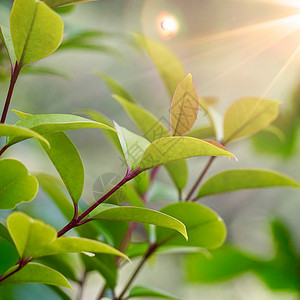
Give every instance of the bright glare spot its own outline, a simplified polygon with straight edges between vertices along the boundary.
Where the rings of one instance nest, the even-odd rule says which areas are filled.
[[[178,31],[178,24],[175,18],[171,15],[165,12],[164,12],[160,14],[157,19],[157,28],[158,32],[162,38],[169,39],[173,37]]]
[[[166,31],[172,32],[176,32],[178,28],[178,26],[174,18],[169,16],[167,17],[165,17],[161,22],[161,28]]]

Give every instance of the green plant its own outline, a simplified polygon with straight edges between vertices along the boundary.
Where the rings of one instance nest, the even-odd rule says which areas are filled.
[[[50,0],[39,2],[32,0],[15,0],[10,17],[10,30],[2,26],[0,36],[9,56],[11,67],[10,84],[1,118],[0,137],[8,137],[0,151],[0,155],[4,155],[12,145],[33,137],[38,140],[60,175],[60,179],[46,174],[30,174],[26,167],[16,159],[0,159],[0,208],[12,210],[21,202],[31,201],[36,195],[39,186],[47,193],[68,220],[67,224],[57,232],[54,228],[19,211],[10,211],[5,224],[0,226],[0,238],[1,248],[9,252],[1,264],[0,284],[4,294],[6,285],[31,282],[55,286],[54,290],[61,299],[70,299],[67,293],[57,287],[70,287],[69,280],[79,285],[78,299],[80,299],[85,279],[89,272],[96,270],[103,276],[105,283],[98,296],[98,300],[106,296],[116,300],[150,296],[170,299],[174,297],[147,287],[136,286],[129,290],[135,278],[147,260],[156,253],[179,250],[184,246],[198,251],[204,248],[210,250],[220,247],[226,239],[226,227],[221,218],[209,208],[196,202],[199,198],[213,194],[242,189],[280,186],[300,188],[300,184],[286,175],[264,170],[230,170],[215,175],[199,187],[207,171],[217,156],[235,157],[225,147],[233,141],[253,135],[267,126],[277,117],[279,101],[257,98],[240,99],[232,104],[225,115],[223,141],[208,140],[216,136],[216,121],[207,104],[196,94],[191,75],[187,74],[173,53],[158,43],[138,34],[134,38],[135,45],[148,53],[159,72],[172,100],[170,111],[170,130],[158,119],[139,105],[127,91],[111,78],[102,73],[97,73],[112,90],[115,99],[135,122],[143,135],[138,135],[111,121],[100,113],[92,110],[83,110],[77,113],[87,115],[90,119],[70,114],[44,114],[36,115],[15,111],[19,119],[14,125],[5,124],[16,82],[26,66],[48,56],[59,47],[63,36],[63,23],[55,8],[84,1]],[[84,168],[78,150],[64,131],[99,127],[120,152],[127,166],[127,171],[123,178],[91,205],[87,205],[81,198],[84,182]],[[166,168],[178,193],[176,202],[165,206],[159,211],[147,208],[149,192],[162,165]],[[190,190],[185,190],[188,177],[188,169],[185,159],[197,156],[210,156],[209,160]],[[140,257],[140,261],[119,294],[115,294],[118,272],[126,260]],[[99,36],[94,32],[85,32],[65,41],[60,48],[79,47],[90,49],[98,48],[86,42],[84,37]],[[136,223],[143,223],[145,242],[135,244],[130,241],[136,227]],[[210,122],[208,126],[192,129],[200,110],[205,112]],[[82,276],[79,278],[70,256],[65,255],[72,252],[78,253],[81,263]],[[77,236],[63,236],[74,228]],[[122,187],[126,187],[125,195],[117,197]]]

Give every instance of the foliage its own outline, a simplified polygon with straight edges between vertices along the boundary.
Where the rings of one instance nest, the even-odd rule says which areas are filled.
[[[291,237],[289,232],[285,225],[280,220],[275,220],[271,222],[274,248],[274,256],[268,259],[263,258],[254,254],[244,251],[233,246],[227,246],[215,251],[211,252],[211,255],[199,254],[193,254],[187,258],[187,275],[192,282],[204,282],[209,283],[227,280],[236,277],[242,273],[251,272],[257,274],[265,283],[270,289],[278,291],[290,291],[299,292],[299,280],[298,276],[299,255],[291,241]]]
[[[284,229],[280,223],[273,223],[274,236],[278,250],[273,260],[265,262],[230,248],[222,248],[215,253],[215,258],[211,263],[202,253],[203,249],[211,250],[221,247],[226,238],[226,225],[219,215],[208,207],[195,202],[201,197],[244,189],[267,187],[279,187],[300,188],[299,183],[283,174],[262,169],[229,170],[216,174],[205,182],[195,194],[212,162],[218,157],[236,157],[224,146],[238,139],[251,136],[264,129],[277,118],[279,102],[270,99],[252,98],[239,99],[230,106],[224,117],[223,141],[214,141],[216,130],[213,116],[208,105],[197,95],[191,74],[187,74],[180,62],[172,52],[164,46],[139,34],[134,37],[135,45],[146,52],[153,62],[172,100],[170,108],[170,124],[169,129],[155,116],[142,107],[126,89],[107,75],[100,72],[96,73],[111,89],[114,98],[124,109],[140,130],[140,134],[131,131],[106,117],[99,112],[87,109],[79,112],[90,119],[70,114],[31,114],[15,111],[20,120],[13,124],[5,124],[15,85],[21,72],[30,64],[46,57],[57,50],[76,48],[109,52],[109,48],[94,44],[91,38],[106,36],[102,32],[94,31],[73,32],[61,44],[63,36],[63,22],[59,14],[71,11],[62,7],[86,1],[66,0],[15,0],[10,14],[10,29],[1,25],[0,37],[10,65],[10,83],[1,118],[0,132],[4,145],[0,151],[0,209],[9,210],[6,224],[0,224],[1,264],[0,288],[3,295],[7,294],[6,284],[35,283],[50,285],[60,299],[71,299],[61,287],[71,288],[70,281],[82,288],[86,277],[91,271],[97,271],[105,280],[99,299],[109,294],[111,299],[120,300],[139,297],[155,297],[165,299],[177,299],[167,293],[144,286],[131,286],[138,273],[148,259],[155,253],[178,251],[183,248],[188,252],[198,252],[189,258],[190,278],[196,280],[215,281],[251,269],[259,273],[271,287],[286,274],[293,273],[290,281],[282,282],[282,287],[295,287],[297,280],[293,271],[298,260],[293,256],[295,251],[284,243],[287,239]],[[123,178],[89,206],[82,198],[85,172],[79,151],[65,132],[71,130],[84,129],[97,128],[103,131],[112,144],[124,157],[128,169]],[[31,138],[38,140],[61,178],[46,174],[32,174],[21,161],[3,158],[10,147]],[[24,201],[28,202],[35,198],[38,188],[42,189],[67,219],[67,224],[58,231],[53,227],[20,211],[18,204]],[[148,208],[149,192],[154,185],[161,166],[165,166],[178,193],[177,199],[172,199],[174,203],[163,206],[159,211]],[[188,174],[186,159],[201,156],[210,156],[209,161],[190,190],[186,189]],[[126,261],[140,256],[140,262],[118,295],[115,294],[119,270]],[[142,224],[144,241],[137,244],[131,242],[138,222]],[[205,112],[209,124],[204,127],[193,127],[200,111]],[[31,66],[27,70],[39,73],[57,74],[56,70]],[[288,267],[280,266],[277,257],[286,256]],[[123,202],[113,200],[126,187]],[[78,269],[73,262],[74,257],[66,253],[77,253]],[[63,236],[72,229],[76,230],[76,236]],[[238,264],[237,268],[222,268],[222,263],[227,266]],[[78,280],[78,272],[84,274]],[[192,268],[200,263],[198,270]]]

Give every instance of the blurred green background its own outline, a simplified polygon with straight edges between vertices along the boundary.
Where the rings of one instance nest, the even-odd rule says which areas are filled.
[[[82,109],[95,109],[133,131],[138,132],[118,103],[112,99],[110,91],[102,80],[94,74],[96,70],[106,73],[125,87],[139,103],[160,118],[168,118],[170,99],[160,78],[150,59],[131,45],[129,41],[134,32],[139,32],[166,45],[178,56],[188,72],[192,74],[196,90],[201,97],[212,97],[217,100],[213,108],[222,116],[232,102],[242,97],[253,96],[281,100],[281,113],[279,125],[286,137],[282,140],[267,134],[235,143],[228,149],[238,157],[238,162],[219,157],[208,173],[207,178],[217,171],[230,168],[254,167],[277,170],[300,180],[299,98],[297,94],[300,70],[300,56],[299,52],[300,38],[300,6],[292,5],[294,1],[251,0],[216,0],[204,1],[186,0],[102,0],[78,5],[68,14],[62,15],[65,23],[66,38],[75,32],[83,30],[103,30],[103,35],[91,38],[91,44],[100,45],[99,49],[63,49],[34,65],[54,68],[63,73],[63,76],[24,74],[17,83],[11,108],[31,113],[72,113]],[[281,219],[290,229],[292,241],[300,254],[300,194],[298,190],[280,189],[262,189],[209,197],[202,202],[216,210],[228,225],[228,243],[263,258],[271,258],[274,252],[270,223],[275,217]],[[273,299],[299,299],[294,293],[270,291],[259,278],[249,272],[229,281],[212,285],[188,283],[182,255],[159,256],[151,262],[140,275],[136,282],[167,290],[185,300],[210,299],[250,299],[264,300]],[[85,166],[86,177],[83,198],[90,203],[94,200],[92,191],[95,179],[109,171],[123,176],[125,169],[118,154],[98,129],[74,131],[69,134],[79,150]],[[9,149],[4,156],[18,158],[33,172],[47,172],[56,174],[53,166],[35,141],[27,141]],[[22,210],[27,211],[34,217],[39,217],[59,229],[66,222],[50,201],[41,192],[31,204],[21,204]],[[171,40],[162,38],[157,27],[157,16],[166,11],[178,21],[178,31]],[[196,178],[206,162],[206,158],[194,158],[189,160],[190,179]],[[92,295],[99,290],[99,275],[88,279],[84,299],[92,299]],[[0,0],[0,24],[8,26],[11,1]],[[20,299],[40,299],[39,289],[43,290],[43,286],[35,285],[36,295],[27,296],[26,291],[31,285],[23,285],[15,291]],[[0,98],[3,105],[8,86],[8,80],[0,80]],[[169,188],[172,184],[166,174],[161,172],[159,179]],[[126,278],[132,266],[126,266],[122,272],[121,280]],[[9,124],[18,119],[11,111],[8,117]],[[0,66],[1,73],[5,74],[7,67],[3,62]],[[159,201],[150,205],[159,208]],[[1,221],[7,216],[3,212]],[[53,294],[48,299],[56,299]],[[206,118],[200,114],[198,118]]]

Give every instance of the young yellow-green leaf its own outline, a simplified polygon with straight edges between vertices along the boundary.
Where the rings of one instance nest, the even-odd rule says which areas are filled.
[[[179,299],[174,296],[173,296],[166,292],[151,288],[143,286],[134,286],[130,291],[128,296],[128,300],[130,298],[137,298],[141,297],[152,298],[169,299],[174,300]]]
[[[52,285],[70,288],[71,289],[70,285],[66,278],[59,272],[53,269],[41,264],[31,262],[24,267],[20,270],[1,282],[0,281],[0,285],[9,284],[32,283],[39,283]],[[13,272],[18,266],[14,266],[8,270],[5,274]]]
[[[41,221],[33,219],[27,215],[21,212],[14,212],[8,216],[7,221],[7,227],[16,247],[21,258],[25,258],[32,255],[37,249],[41,249],[45,246],[48,245],[56,239],[57,232],[53,227],[48,225]]]
[[[2,40],[5,47],[9,56],[9,57],[11,64],[12,67],[15,66],[16,61],[16,57],[13,45],[9,28],[8,28],[4,26],[0,26],[0,39]]]
[[[28,128],[43,135],[48,134],[69,130],[83,129],[88,128],[101,128],[110,130],[115,131],[113,128],[107,125],[84,118],[79,116],[66,114],[40,114],[38,115],[32,115],[19,120],[14,124],[17,126]],[[13,144],[22,140],[25,138],[14,137],[16,138],[10,138],[8,144]]]
[[[18,63],[21,66],[41,59],[49,55],[57,49],[61,42],[63,34],[63,22],[59,15],[47,6],[44,2],[32,0],[15,0],[13,6],[10,18],[10,23],[11,35]]]
[[[235,157],[232,153],[215,146],[212,144],[202,140],[190,137],[167,137],[156,140],[152,143],[146,150],[141,160],[140,169],[143,170],[155,167],[156,166],[174,161],[187,158],[199,156],[222,156]]]
[[[126,162],[129,168],[132,170],[137,167],[138,167],[142,157],[145,151],[150,144],[150,142],[141,136],[138,135],[120,126],[116,123],[115,122],[115,126],[116,130],[120,133],[118,135],[120,142],[124,155]]]
[[[171,105],[170,118],[172,134],[174,136],[180,136],[190,130],[194,124],[197,118],[199,106],[198,96],[195,90],[192,80],[191,74],[189,74],[179,82],[175,91],[172,101]]]
[[[20,257],[24,258],[29,256],[34,258],[71,252],[86,252],[105,253],[114,255],[118,255],[126,259],[128,259],[126,255],[106,244],[97,241],[84,238],[74,237],[63,237],[57,238],[57,231],[52,227],[39,220],[36,220],[21,212],[15,212],[7,217],[7,224],[8,230],[12,238],[20,256]]]
[[[62,6],[71,5],[79,3],[86,2],[97,1],[95,0],[43,0],[46,4],[52,8],[60,7]]]
[[[128,101],[132,103],[136,103],[136,102],[132,95],[122,86],[112,78],[104,73],[100,72],[101,71],[96,71],[95,74],[101,78],[106,84],[113,94],[123,97]]]
[[[25,166],[20,162],[16,160],[10,159],[4,159],[0,161],[0,209],[13,209],[19,203],[25,201],[27,202],[33,199],[37,193],[38,189],[38,184],[37,180],[34,176],[29,174]]]
[[[51,255],[55,255],[65,253],[80,252],[103,253],[120,256],[127,260],[129,260],[127,256],[118,250],[104,243],[94,240],[84,238],[76,237],[61,237],[56,239],[51,243],[42,248],[36,249],[33,253],[33,257],[41,257]]]
[[[244,98],[234,102],[228,109],[225,115],[224,122],[224,135],[223,144],[226,144],[235,140],[252,135],[256,133],[270,124],[278,115],[278,108],[280,103],[278,101],[260,98]]]
[[[18,126],[13,125],[1,124],[0,125],[0,137],[2,136],[15,137],[32,138],[36,138],[45,143],[46,143],[47,146],[50,146],[49,142],[41,135],[33,130]]]
[[[124,108],[128,114],[140,129],[143,134],[145,138],[152,142],[162,137],[170,136],[170,133],[163,123],[154,116],[149,112],[143,108],[135,104],[130,102],[124,98],[120,96],[114,95],[114,97]],[[186,162],[182,159],[181,161],[173,162],[166,165],[165,166],[171,178],[176,186],[178,190],[182,190],[185,186],[187,182],[188,171]]]
[[[145,223],[172,229],[175,230],[187,239],[186,229],[184,224],[176,219],[164,213],[149,209],[138,207],[116,207],[107,209],[92,217],[93,219],[106,220],[128,221],[133,222]]]
[[[192,129],[187,133],[184,135],[201,139],[214,138],[215,138],[215,131],[213,127],[209,125],[210,126],[205,126]]]
[[[167,47],[160,43],[156,41],[147,38],[140,34],[136,34],[135,38],[138,45],[148,53],[150,57],[157,69],[165,85],[171,99],[173,96],[176,88],[181,79],[186,75],[186,73],[181,63],[174,53],[170,51]]]
[[[51,134],[44,135],[50,144],[50,148],[42,144],[43,147],[62,179],[74,203],[78,202],[81,196],[83,190],[84,182],[84,167],[79,153],[77,149],[73,143],[67,135],[63,132],[59,132]]]
[[[31,114],[24,112],[19,111],[14,109],[11,110],[21,119],[25,118],[26,117],[33,116]]]
[[[261,188],[268,187],[281,187],[300,188],[300,183],[285,175],[273,171],[254,169],[238,169],[234,170],[229,170],[221,172],[213,176],[206,181],[201,187],[198,193],[198,198],[205,196],[214,194],[230,192],[243,189]]]
[[[198,203],[186,202],[178,202],[165,207],[160,211],[174,217],[184,223],[187,229],[189,240],[187,241],[179,234],[168,229],[157,227],[156,229],[157,243],[160,245],[186,246],[191,247],[198,247],[210,249],[214,249],[220,247],[223,243],[226,237],[226,228],[222,219],[213,211],[207,207]]]

